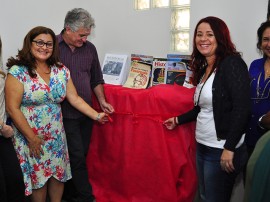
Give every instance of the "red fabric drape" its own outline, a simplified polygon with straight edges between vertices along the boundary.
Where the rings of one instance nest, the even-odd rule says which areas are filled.
[[[93,129],[89,151],[87,159],[87,164],[89,176],[97,202],[192,202],[197,188],[197,182],[195,166],[195,150],[194,123],[190,123],[182,125],[171,131],[166,129],[162,122],[168,118],[185,112],[193,107],[193,99],[194,89],[189,89],[176,85],[160,85],[147,89],[134,89],[124,88],[120,86],[106,85],[104,87],[107,100],[115,107],[115,113],[111,116],[114,122],[103,125],[95,123]],[[97,101],[94,99],[93,104],[94,108],[100,111]]]

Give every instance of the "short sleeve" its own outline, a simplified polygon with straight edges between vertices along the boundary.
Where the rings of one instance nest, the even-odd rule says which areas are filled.
[[[28,75],[28,72],[26,68],[15,65],[11,67],[8,72],[10,74],[20,81],[22,83],[24,83],[26,79],[26,75]]]
[[[67,82],[70,78],[70,70],[65,66],[64,65],[64,70],[66,73]]]
[[[70,78],[70,70],[65,66],[64,65],[61,69],[62,74],[63,76],[63,80],[64,78],[67,83]]]

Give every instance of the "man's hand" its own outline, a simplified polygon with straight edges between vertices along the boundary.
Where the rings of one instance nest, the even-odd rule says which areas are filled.
[[[114,109],[111,104],[107,103],[106,101],[102,101],[100,104],[101,108],[104,112],[108,114],[112,114],[114,111]]]

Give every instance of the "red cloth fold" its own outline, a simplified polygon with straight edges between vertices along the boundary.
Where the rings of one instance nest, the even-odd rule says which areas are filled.
[[[197,181],[195,163],[195,150],[194,123],[184,124],[170,131],[161,123],[169,117],[176,116],[189,110],[193,107],[193,99],[194,89],[189,89],[176,85],[160,85],[147,89],[130,89],[119,86],[105,85],[104,87],[107,100],[115,107],[115,113],[110,117],[114,120],[104,125],[95,123],[93,129],[89,151],[87,158],[87,164],[89,177],[97,202],[192,202],[197,188]],[[99,111],[101,111],[95,98],[93,101],[93,107]]]

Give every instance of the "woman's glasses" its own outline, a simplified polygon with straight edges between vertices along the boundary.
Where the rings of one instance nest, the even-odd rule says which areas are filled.
[[[43,47],[45,44],[47,48],[52,49],[53,47],[53,42],[45,42],[41,40],[36,41],[34,40],[31,42],[35,42],[38,47]]]

